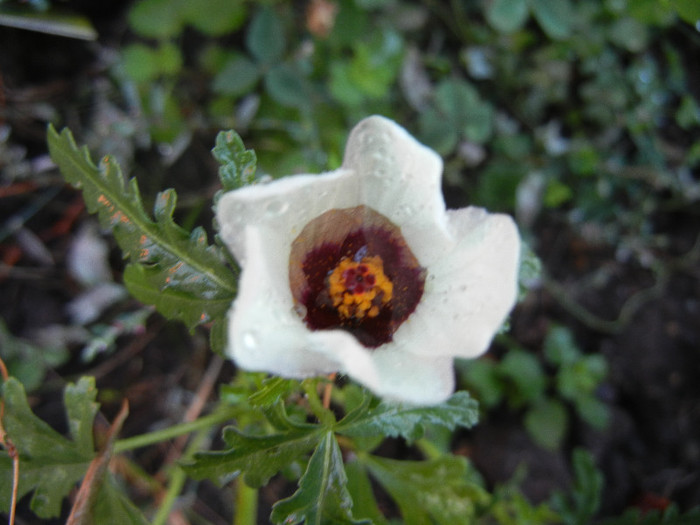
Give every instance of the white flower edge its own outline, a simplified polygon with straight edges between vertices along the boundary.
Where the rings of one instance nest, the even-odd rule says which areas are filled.
[[[453,357],[475,357],[484,352],[516,301],[520,243],[517,229],[511,218],[472,207],[446,212],[440,189],[442,160],[393,122],[382,117],[369,117],[355,127],[348,141],[343,168],[326,174],[292,176],[264,185],[246,187],[223,195],[217,206],[217,218],[222,238],[242,266],[238,295],[229,313],[228,354],[241,368],[300,378],[342,371],[384,398],[418,404],[434,404],[445,400],[454,391]],[[308,222],[328,210],[353,207],[363,204],[372,208],[399,226],[408,245],[427,272],[424,294],[413,314],[401,325],[390,342],[375,349],[366,348],[344,330],[310,331],[295,310],[287,276],[291,243]]]

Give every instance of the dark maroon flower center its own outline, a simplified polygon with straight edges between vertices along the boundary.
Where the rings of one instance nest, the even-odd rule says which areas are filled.
[[[352,208],[330,210],[309,222],[293,242],[289,261],[290,285],[297,309],[310,329],[317,330],[341,328],[351,333],[366,347],[374,348],[391,341],[398,327],[413,313],[423,294],[426,272],[420,265],[403,238],[399,228],[385,217],[365,205]]]

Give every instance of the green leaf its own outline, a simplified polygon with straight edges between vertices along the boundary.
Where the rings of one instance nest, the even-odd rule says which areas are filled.
[[[92,451],[94,448],[93,437],[93,420],[99,409],[99,404],[95,402],[97,393],[94,378],[90,377],[83,377],[77,384],[69,383],[64,390],[64,400],[69,430],[77,449],[83,451]]]
[[[696,0],[669,0],[671,5],[678,15],[685,21],[694,26],[700,21],[700,3]]]
[[[6,9],[0,7],[0,26],[12,27],[54,35],[85,40],[97,40],[98,34],[88,18],[63,10],[52,8],[38,12],[13,6]],[[31,3],[37,4],[39,2],[35,1]]]
[[[280,61],[284,53],[286,44],[284,34],[284,27],[280,18],[272,9],[266,8],[261,8],[255,15],[250,24],[246,38],[246,45],[251,54],[260,62],[266,64],[273,64]]]
[[[174,43],[167,42],[160,45],[156,51],[156,55],[159,65],[161,73],[165,75],[175,75],[179,73],[182,67],[183,59],[181,51]]]
[[[451,455],[428,461],[404,461],[367,455],[360,458],[372,474],[397,503],[403,517],[405,525],[421,525],[434,522],[439,525],[453,525],[457,523],[473,523],[477,506],[483,498],[483,491],[476,485],[468,481],[467,476],[468,467],[465,458]]]
[[[275,376],[264,380],[261,387],[257,390],[249,397],[249,401],[252,406],[264,408],[272,407],[293,391],[299,389],[300,385],[298,381]]]
[[[215,92],[222,94],[234,96],[239,96],[250,92],[259,80],[260,76],[260,71],[258,65],[248,58],[244,56],[237,56],[228,61],[215,77],[213,81],[212,87]]]
[[[468,140],[481,143],[486,141],[492,134],[493,108],[489,103],[482,99],[474,86],[462,79],[449,78],[440,83],[435,92],[435,103],[442,116],[443,126],[445,122],[454,129],[463,133]]]
[[[486,13],[486,17],[489,23],[496,29],[502,32],[509,33],[521,28],[524,24],[528,15],[528,6],[526,0],[492,0],[488,5]]]
[[[122,51],[122,59],[124,70],[131,79],[138,83],[144,83],[149,82],[157,78],[160,73],[160,69],[155,51],[150,47],[140,43],[136,43],[124,47]]]
[[[593,396],[579,396],[574,403],[578,415],[586,422],[596,428],[601,430],[606,428],[610,420],[610,412],[608,406],[603,402]]]
[[[128,498],[124,491],[120,488],[112,475],[108,473],[103,483],[102,483],[93,508],[93,515],[94,523],[101,525],[147,525],[148,522],[141,512]]]
[[[314,447],[320,439],[322,430],[316,427],[298,428],[287,432],[264,436],[247,436],[231,426],[224,429],[223,437],[230,449],[223,451],[204,452],[195,455],[195,461],[183,467],[188,474],[196,479],[209,478],[223,482],[242,472],[246,484],[253,488],[265,485],[271,477]]]
[[[223,191],[231,191],[246,185],[252,184],[255,178],[257,159],[254,151],[246,149],[240,136],[233,130],[219,132],[216,138],[215,146],[211,152],[220,165],[218,171]]]
[[[18,494],[20,498],[33,491],[30,506],[31,510],[41,518],[51,518],[59,515],[63,498],[68,495],[84,474],[94,456],[92,436],[92,422],[97,411],[96,394],[93,378],[83,378],[75,385],[69,383],[63,395],[72,440],[60,435],[46,423],[34,415],[30,408],[22,385],[11,377],[3,386],[3,396],[6,408],[3,422],[7,435],[18,451],[20,460],[20,477]],[[3,450],[0,454],[0,494],[10,494],[12,485],[12,461]],[[0,498],[0,509],[6,512],[9,498]]]
[[[551,208],[556,208],[571,200],[574,196],[574,191],[570,186],[556,179],[552,179],[548,183],[544,193],[543,202],[546,207]]]
[[[547,385],[547,378],[537,357],[525,351],[516,348],[509,351],[498,367],[501,376],[506,378],[511,382],[514,387],[514,391],[510,393],[509,398],[512,405],[516,408],[537,399],[543,395]]]
[[[241,27],[246,18],[247,12],[246,4],[240,1],[222,0],[201,0],[197,1],[187,0],[183,7],[183,15],[186,21],[204,34],[212,36],[218,36],[230,33]]]
[[[211,299],[185,292],[176,285],[162,289],[162,272],[160,268],[131,263],[125,269],[123,277],[126,286],[130,293],[141,302],[154,305],[159,312],[167,318],[180,320],[190,327],[212,320],[216,323],[227,324],[224,318],[232,302],[232,297],[225,295],[216,296]],[[205,311],[207,316],[202,317]]]
[[[446,122],[442,114],[434,108],[428,108],[419,115],[419,124],[421,141],[428,145],[442,155],[448,155],[454,150],[458,143],[459,139],[458,133],[456,129],[450,122]]]
[[[544,355],[549,362],[555,365],[568,367],[572,365],[581,358],[581,353],[574,339],[572,332],[567,328],[563,326],[555,326],[551,327],[544,341]]]
[[[50,125],[48,135],[50,155],[67,181],[82,190],[88,211],[97,213],[103,227],[111,228],[125,258],[129,258],[132,265],[144,265],[143,270],[129,269],[128,289],[138,299],[157,302],[156,306],[167,316],[184,321],[190,327],[222,318],[226,311],[225,304],[231,304],[235,296],[236,280],[234,273],[223,262],[221,247],[208,245],[206,232],[198,227],[190,234],[174,222],[172,216],[177,201],[174,190],[167,190],[158,194],[154,208],[155,222],[144,211],[136,179],[126,184],[117,163],[110,157],[105,157],[98,168],[93,164],[86,148],[78,149],[69,130],[63,130],[60,135]],[[176,306],[170,307],[165,300],[156,301],[155,297],[159,292],[176,301]]]
[[[583,449],[576,449],[573,454],[572,463],[573,461],[575,479],[573,489],[566,493],[557,491],[552,498],[552,505],[559,513],[564,523],[583,525],[590,523],[600,507],[601,496],[604,480],[602,475],[597,469],[591,454]]]
[[[649,37],[649,30],[648,26],[633,18],[625,17],[616,21],[609,29],[609,37],[612,42],[620,46],[633,53],[637,53],[642,51],[647,48]]]
[[[341,452],[333,433],[329,431],[325,433],[309,461],[306,471],[300,480],[298,490],[290,497],[277,502],[273,507],[270,519],[275,524],[295,525],[303,521],[306,525],[372,523],[368,521],[361,522],[353,520],[351,511],[353,503],[346,486],[347,481]]]
[[[298,108],[310,106],[311,102],[308,84],[300,69],[292,63],[284,63],[270,69],[264,78],[265,88],[270,97],[283,106]]]
[[[523,241],[521,245],[520,262],[518,279],[519,285],[519,300],[523,300],[531,288],[540,280],[542,273],[542,264],[540,259],[532,249],[530,243]]]
[[[571,33],[571,22],[574,16],[573,8],[569,0],[530,0],[533,14],[537,21],[548,36],[553,39],[563,39],[569,37]]]
[[[459,426],[469,428],[476,424],[478,420],[478,403],[465,392],[458,392],[442,404],[427,407],[421,406],[411,406],[383,403],[365,413],[363,417],[354,417],[351,422],[340,421],[335,429],[338,433],[353,437],[365,437],[379,435],[394,437],[400,436],[412,442],[422,437],[427,425],[434,425],[444,427],[452,430]]]
[[[542,447],[549,450],[556,450],[561,444],[564,438],[568,425],[568,414],[565,407],[560,401],[552,399],[547,399],[539,402],[532,406],[528,411],[525,416],[524,424],[528,432],[535,442]]]
[[[470,389],[475,390],[478,399],[481,406],[487,409],[497,406],[502,400],[504,386],[499,376],[497,367],[493,361],[485,359],[458,359],[455,364],[462,378],[467,382]]]
[[[128,14],[129,23],[133,31],[142,36],[161,39],[176,36],[181,32],[184,24],[182,17],[182,4],[180,0],[141,0],[133,5]]]
[[[346,485],[353,502],[353,515],[360,519],[369,519],[375,525],[384,525],[388,522],[379,509],[370,480],[365,466],[356,458],[346,463],[345,469],[348,480]]]
[[[20,338],[14,337],[8,330],[4,322],[0,317],[0,355],[8,368],[9,374],[19,380],[27,391],[31,391],[40,386],[48,369],[65,363],[70,357],[68,350],[62,346],[38,346]]]

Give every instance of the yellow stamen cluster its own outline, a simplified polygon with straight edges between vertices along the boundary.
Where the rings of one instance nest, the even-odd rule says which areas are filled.
[[[342,259],[328,277],[328,290],[333,305],[339,313],[342,319],[352,319],[361,320],[366,316],[372,318],[377,316],[382,308],[391,300],[393,292],[393,284],[385,274],[381,257],[377,256],[370,256],[357,261],[347,257]]]

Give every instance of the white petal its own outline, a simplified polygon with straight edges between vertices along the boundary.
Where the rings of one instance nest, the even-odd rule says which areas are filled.
[[[320,175],[301,175],[286,177],[267,184],[249,186],[224,194],[217,203],[216,216],[222,238],[240,264],[244,266],[247,256],[243,230],[245,226],[267,227],[288,238],[289,245],[310,220],[330,209],[357,206],[354,197],[357,193],[358,179],[344,169]]]
[[[434,255],[433,250],[426,247],[426,241],[436,242],[436,236],[444,237],[446,228],[445,207],[442,197],[440,183],[442,171],[442,160],[434,151],[421,144],[394,122],[383,117],[373,116],[363,120],[353,129],[346,148],[343,167],[355,173],[360,181],[358,203],[366,204],[399,226],[408,244],[416,247],[414,254],[422,264],[427,264]]]
[[[378,349],[372,356],[374,361],[379,381],[377,386],[367,385],[378,395],[386,399],[422,405],[429,405],[439,403],[447,399],[452,393],[454,389],[454,380],[453,361],[452,357],[436,356],[423,356],[413,355],[389,347]],[[357,378],[362,382],[362,378]]]
[[[466,208],[448,212],[450,231],[454,235],[455,243],[450,253],[428,268],[424,294],[416,310],[394,335],[394,344],[411,352],[423,355],[449,355],[459,357],[475,357],[487,350],[493,336],[505,319],[515,302],[517,294],[517,273],[520,245],[517,229],[511,218],[504,215],[489,214],[478,208]]]
[[[286,276],[286,261],[275,253],[280,246],[273,232],[265,228],[244,228],[246,250],[250,258],[240,278],[238,295],[229,314],[229,334],[227,352],[243,369],[269,372],[291,377],[303,377],[334,372],[337,366],[306,350],[306,342],[309,332],[293,309],[293,303]]]

